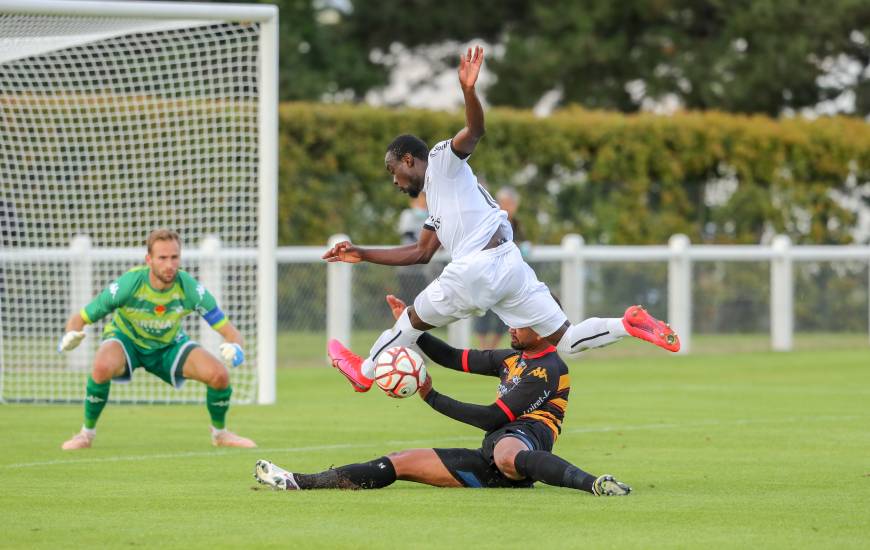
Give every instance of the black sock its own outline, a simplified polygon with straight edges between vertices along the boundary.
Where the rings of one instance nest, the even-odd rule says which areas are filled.
[[[556,486],[573,488],[592,493],[592,487],[596,477],[580,469],[561,458],[551,453],[543,451],[519,451],[515,458],[515,467],[517,472],[533,480]]]
[[[301,489],[325,489],[329,488],[348,489],[375,489],[385,487],[396,481],[396,473],[392,462],[386,457],[382,457],[369,462],[342,466],[315,474],[300,474],[294,473],[294,478]]]

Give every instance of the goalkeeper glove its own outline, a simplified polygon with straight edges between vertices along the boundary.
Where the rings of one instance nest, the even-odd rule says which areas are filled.
[[[59,353],[72,350],[77,347],[87,334],[83,331],[70,331],[65,333],[57,347],[58,354]]]
[[[220,353],[223,359],[224,364],[228,367],[236,367],[240,365],[244,362],[244,353],[240,345],[235,343],[224,343],[219,346]]]

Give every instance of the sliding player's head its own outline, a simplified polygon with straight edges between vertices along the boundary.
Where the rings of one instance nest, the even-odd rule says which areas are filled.
[[[180,265],[181,241],[180,236],[172,230],[160,228],[152,231],[147,238],[147,253],[145,258],[153,276],[166,286],[174,281]]]
[[[532,328],[509,328],[510,342],[511,348],[515,350],[522,351],[547,346],[547,342],[540,337]]]
[[[522,351],[532,349],[536,349],[540,350],[549,347],[549,343],[531,328],[509,328],[510,342],[512,349]],[[551,293],[552,299],[562,308],[561,302],[555,294]]]
[[[385,158],[385,164],[388,171],[393,177],[393,183],[403,192],[415,199],[422,191],[425,179],[428,155],[428,148],[425,142],[415,136],[406,134],[396,137],[388,146]]]

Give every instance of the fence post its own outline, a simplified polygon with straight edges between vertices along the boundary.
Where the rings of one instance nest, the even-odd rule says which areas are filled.
[[[352,323],[353,306],[352,301],[352,264],[341,262],[329,262],[327,266],[327,339],[336,338],[346,345],[350,346],[350,339]],[[348,235],[338,234],[330,237],[328,241],[328,247],[332,248],[336,243],[349,239]]]
[[[582,236],[575,234],[568,234],[563,237],[561,244],[564,255],[561,266],[561,294],[560,298],[566,315],[572,323],[578,323],[583,320],[585,307],[585,264],[582,254],[584,240]]]
[[[474,316],[456,321],[448,325],[448,343],[455,348],[463,349],[467,349],[471,347],[471,335],[473,327],[473,324]]]
[[[771,262],[771,294],[770,307],[771,339],[772,349],[776,351],[790,351],[793,347],[794,310],[793,303],[793,271],[791,255],[791,239],[786,235],[777,235],[773,238],[772,245],[774,256]]]
[[[207,235],[200,241],[200,249],[202,257],[199,263],[199,283],[212,294],[219,305],[226,307],[222,302],[223,294],[223,268],[220,253],[222,245],[220,238],[215,235]],[[203,348],[216,355],[223,340],[219,333],[209,328],[203,328],[208,325],[204,321],[199,326],[200,330],[198,339]]]
[[[689,353],[691,349],[692,327],[691,321],[692,309],[692,264],[689,256],[690,240],[685,234],[676,234],[671,236],[668,242],[670,250],[670,257],[668,265],[668,321],[680,337],[681,345],[680,353]]]
[[[88,235],[77,235],[70,241],[70,250],[74,253],[74,258],[71,262],[70,304],[72,308],[70,313],[80,311],[93,297],[92,241]],[[92,334],[86,344],[80,347],[81,352],[65,353],[67,366],[70,370],[89,370],[95,354],[94,350],[99,340],[99,334]]]

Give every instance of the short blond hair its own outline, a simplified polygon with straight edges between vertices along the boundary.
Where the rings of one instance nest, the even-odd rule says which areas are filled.
[[[180,248],[182,243],[178,233],[169,229],[162,228],[151,231],[146,240],[147,250],[149,254],[151,253],[153,244],[157,241],[166,241],[173,240],[177,242]]]

